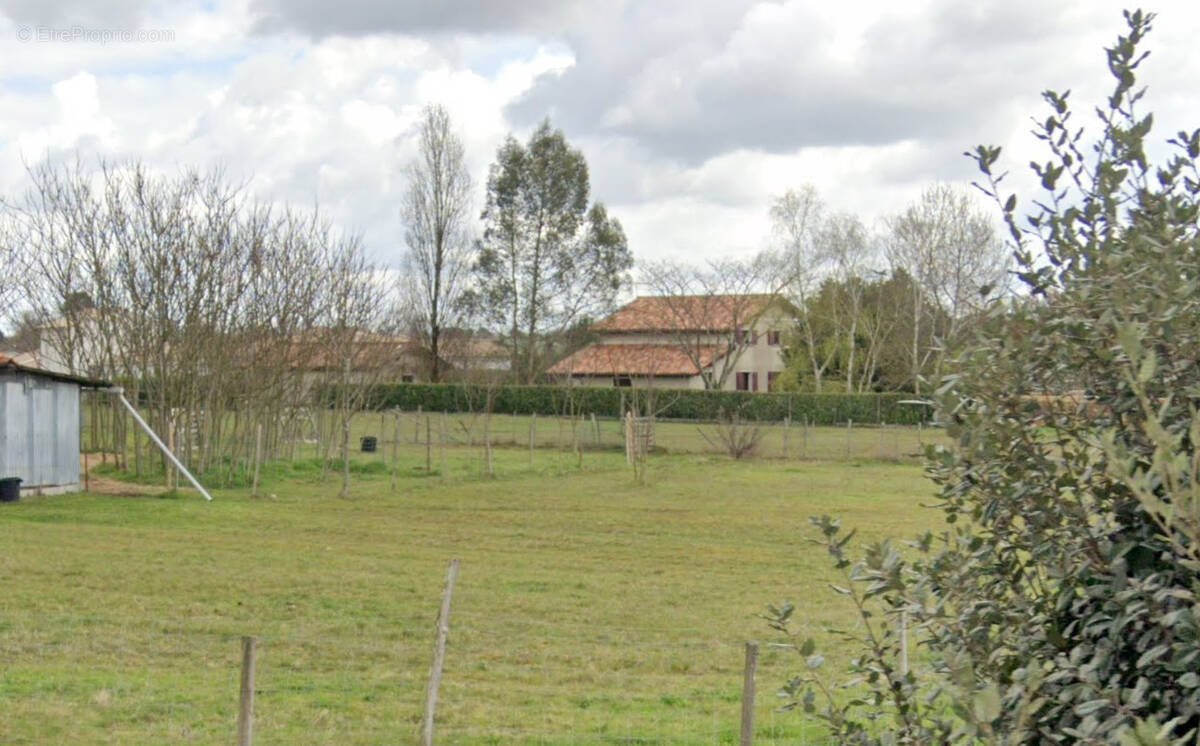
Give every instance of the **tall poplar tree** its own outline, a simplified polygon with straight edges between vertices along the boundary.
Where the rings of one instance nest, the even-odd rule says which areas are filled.
[[[443,378],[443,332],[460,321],[461,302],[468,282],[471,256],[471,179],[466,166],[462,141],[453,130],[449,114],[439,104],[425,107],[420,126],[418,155],[407,168],[408,188],[401,206],[407,249],[403,279],[412,323],[428,356],[426,371],[430,381],[437,382]]]

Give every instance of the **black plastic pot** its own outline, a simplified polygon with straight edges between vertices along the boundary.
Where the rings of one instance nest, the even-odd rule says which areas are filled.
[[[370,453],[376,452],[377,448],[377,438],[373,436],[366,436],[361,438],[361,452]]]
[[[13,477],[0,479],[0,502],[18,502],[20,495],[20,486],[22,479]]]

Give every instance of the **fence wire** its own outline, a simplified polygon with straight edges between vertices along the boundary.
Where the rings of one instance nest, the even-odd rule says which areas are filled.
[[[434,602],[429,617],[382,620],[377,628],[257,629],[253,621],[226,622],[198,615],[131,625],[117,616],[91,618],[89,625],[106,633],[52,638],[33,627],[7,628],[0,637],[1,683],[6,712],[0,719],[0,740],[7,744],[76,743],[101,722],[114,742],[235,743],[241,636],[252,635],[258,640],[254,710],[254,744],[415,742],[432,655]],[[451,619],[449,648],[436,721],[438,744],[736,744],[740,720],[744,640],[633,624],[612,627],[482,614],[466,591]],[[784,681],[789,661],[765,648],[761,665],[756,744],[808,743],[812,727],[794,714],[777,713],[773,684]]]

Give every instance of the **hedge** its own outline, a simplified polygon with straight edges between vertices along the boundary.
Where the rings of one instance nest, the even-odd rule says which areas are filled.
[[[813,425],[843,424],[850,420],[866,424],[880,423],[913,425],[930,420],[931,407],[911,403],[914,395],[901,393],[857,394],[750,393],[744,392],[658,389],[656,405],[659,419],[711,421],[734,412],[744,419],[763,421],[782,421],[790,415],[793,421],[806,420]],[[625,399],[633,391],[640,398],[647,390],[612,387],[496,386],[493,391],[493,413],[527,415],[594,414],[599,417],[620,417]],[[487,388],[480,385],[402,383],[373,386],[367,395],[368,408],[457,412],[483,411],[487,400]]]

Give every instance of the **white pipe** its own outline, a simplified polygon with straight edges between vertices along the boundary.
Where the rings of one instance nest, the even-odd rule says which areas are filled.
[[[171,462],[201,494],[208,502],[213,498],[180,461],[176,457],[153,431],[131,404],[124,396],[122,387],[109,387],[108,391],[116,395],[136,421]]]

